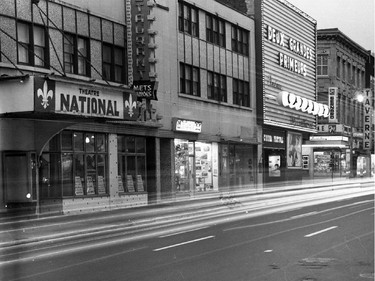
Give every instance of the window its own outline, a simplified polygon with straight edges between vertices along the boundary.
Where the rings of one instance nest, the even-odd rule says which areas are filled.
[[[146,190],[146,156],[146,140],[144,137],[126,136],[118,135],[117,139],[118,143],[118,157],[119,161],[118,168],[118,174],[121,178],[126,187],[125,192],[138,192]],[[134,184],[130,186],[132,182]]]
[[[64,34],[64,64],[65,72],[79,75],[90,76],[89,51],[89,43],[88,39],[87,39],[70,34]]]
[[[328,56],[326,55],[318,55],[317,58],[317,75],[328,75]]]
[[[339,79],[341,76],[341,61],[340,57],[337,57],[336,70],[337,74],[336,72],[336,75]]]
[[[199,37],[199,31],[198,26],[199,28],[198,10],[195,8],[182,2],[179,2],[179,31],[184,32],[191,35],[195,37]]]
[[[237,26],[232,25],[232,49],[233,51],[241,54],[247,56],[249,55],[249,32]]]
[[[192,95],[195,96],[200,96],[200,79],[199,68],[195,67],[182,63],[180,63],[180,92],[186,94]]]
[[[216,73],[208,71],[207,74],[207,95],[208,99],[215,100],[221,102],[227,102],[227,97],[226,76]]]
[[[18,62],[21,64],[25,64],[35,66],[46,67],[48,66],[47,47],[47,37],[46,30],[42,27],[21,22],[17,22],[17,36]]]
[[[354,65],[352,65],[352,70],[351,75],[352,79],[351,77],[351,82],[353,85],[357,85],[356,80],[356,69]]]
[[[249,84],[248,82],[236,79],[233,79],[233,104],[239,105],[241,106],[250,107],[250,97]]]
[[[124,48],[123,48],[108,44],[103,44],[103,79],[111,81],[121,83],[125,83],[125,77]]]
[[[107,139],[105,134],[70,131],[64,131],[53,138],[48,144],[42,156],[41,165],[41,181],[42,197],[48,198],[53,197],[57,197],[86,196],[107,194],[107,173],[108,168],[107,151]]]
[[[212,15],[207,14],[206,17],[206,39],[207,41],[225,48],[225,22],[217,17]]]

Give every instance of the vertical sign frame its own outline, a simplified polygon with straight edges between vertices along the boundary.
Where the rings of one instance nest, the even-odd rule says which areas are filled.
[[[336,87],[329,87],[328,90],[328,99],[329,113],[329,117],[328,122],[331,123],[338,123],[337,114],[337,100],[338,88]]]
[[[364,89],[363,91],[364,101],[363,99],[364,107],[364,120],[363,129],[364,133],[363,138],[363,149],[368,151],[371,150],[372,129],[372,110],[373,112],[372,103],[372,93],[371,89]]]

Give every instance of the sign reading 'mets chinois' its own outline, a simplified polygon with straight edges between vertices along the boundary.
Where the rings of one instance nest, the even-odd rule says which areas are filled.
[[[137,105],[137,95],[133,92],[121,92],[98,89],[92,87],[88,87],[35,77],[34,80],[34,110],[37,112],[45,112],[61,114],[75,115],[87,117],[96,117],[126,120],[137,120],[139,112]]]

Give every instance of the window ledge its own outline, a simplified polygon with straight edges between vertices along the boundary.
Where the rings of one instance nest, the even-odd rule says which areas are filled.
[[[253,111],[253,109],[252,107],[248,107],[232,104],[227,103],[229,102],[220,102],[213,100],[207,99],[200,97],[190,95],[182,93],[178,93],[179,97],[185,98],[193,100],[200,101],[205,103],[209,103],[218,105],[232,108],[237,109],[249,111]]]

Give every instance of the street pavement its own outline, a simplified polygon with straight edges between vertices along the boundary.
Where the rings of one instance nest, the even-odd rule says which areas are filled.
[[[278,281],[282,280],[299,281],[336,281],[373,280],[374,184],[351,182],[347,184],[256,194],[236,194],[231,200],[215,198],[145,208],[129,215],[120,210],[74,216],[53,217],[49,222],[47,218],[31,219],[26,223],[20,220],[10,228],[11,224],[5,223],[9,229],[1,235],[25,235],[12,244],[5,244],[0,250],[0,280],[14,281],[87,280],[109,281],[113,280],[166,281],[194,280],[211,281]],[[40,234],[39,240],[34,240]]]
[[[190,227],[193,222],[197,223],[208,219],[212,221],[225,219],[235,219],[243,215],[247,216],[272,211],[276,208],[285,208],[292,203],[299,203],[303,205],[313,204],[315,199],[333,201],[339,198],[347,198],[374,193],[374,179],[359,179],[344,180],[332,182],[317,181],[302,185],[265,188],[262,192],[253,191],[208,195],[203,194],[192,199],[183,201],[178,201],[157,205],[153,205],[128,209],[119,209],[107,211],[86,213],[75,215],[39,216],[35,215],[23,216],[0,216],[0,251],[7,253],[17,250],[17,247],[24,247],[28,245],[39,245],[43,243],[54,243],[79,237],[113,235],[126,233],[129,237],[133,234],[143,232],[147,233],[170,226]],[[7,255],[0,256],[0,262],[7,260]]]

